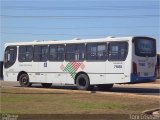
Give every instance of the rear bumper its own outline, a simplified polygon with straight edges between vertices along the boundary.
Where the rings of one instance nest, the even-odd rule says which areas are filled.
[[[156,76],[148,77],[141,77],[137,76],[132,73],[131,76],[131,83],[140,83],[153,82],[156,80]]]

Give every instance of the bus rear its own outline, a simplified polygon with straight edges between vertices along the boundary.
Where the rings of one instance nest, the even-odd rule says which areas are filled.
[[[133,44],[132,65],[131,82],[132,83],[139,83],[148,82],[152,82],[156,80],[156,61],[157,63],[156,56],[156,40],[152,38],[146,37],[134,37],[133,40]]]

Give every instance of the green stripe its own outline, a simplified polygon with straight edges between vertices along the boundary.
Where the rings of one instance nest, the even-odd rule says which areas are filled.
[[[65,66],[65,71],[68,72],[69,72],[69,73],[72,77],[73,79],[75,76],[75,72],[71,65],[69,64],[67,64],[66,68]]]
[[[68,63],[64,69],[63,71],[69,72],[69,73],[74,80],[76,74],[75,71],[72,66]]]
[[[70,65],[68,63],[64,69],[64,71],[67,71],[67,69]]]
[[[76,71],[72,68],[73,67],[69,65],[65,68],[72,73],[74,73]]]

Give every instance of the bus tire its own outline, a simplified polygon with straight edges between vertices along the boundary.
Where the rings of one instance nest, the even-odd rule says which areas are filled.
[[[22,87],[29,87],[33,84],[29,82],[29,76],[26,74],[21,74],[19,78],[19,82]]]
[[[113,86],[113,84],[100,84],[102,85],[98,85],[98,89],[101,90],[109,91]]]
[[[90,82],[88,76],[85,74],[81,74],[77,76],[79,77],[76,78],[76,83],[77,89],[82,90],[89,90],[90,88]]]
[[[52,83],[41,83],[42,87],[46,88],[50,88],[52,85]]]

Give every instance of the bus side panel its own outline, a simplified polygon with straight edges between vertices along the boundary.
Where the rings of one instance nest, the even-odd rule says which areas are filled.
[[[17,66],[16,61],[15,64],[8,68],[4,68],[3,70],[5,71],[3,71],[4,81],[17,81],[17,79],[18,71],[16,70]]]
[[[4,71],[3,75],[4,77],[4,81],[17,81],[17,76],[18,74],[14,72],[10,71]],[[11,68],[10,70],[12,70]]]
[[[38,83],[35,73],[28,73],[30,82],[36,83],[37,81]]]
[[[22,72],[22,71],[27,73],[29,77],[29,81],[32,82],[39,82],[36,77],[35,71],[36,73],[36,67],[37,63],[31,62],[17,62],[18,70],[17,68],[18,73]]]
[[[52,82],[54,84],[61,84],[66,82],[66,75],[63,71],[64,68],[65,62],[61,61],[63,62],[59,62],[49,61],[47,64],[47,71],[48,69],[47,73],[48,71],[47,78],[47,82]],[[61,67],[62,65],[63,67],[63,68]]]
[[[105,83],[106,79],[106,75],[105,73],[106,69],[105,64],[106,66],[106,61],[97,61],[99,62],[95,61],[96,62],[92,61],[87,61],[83,62],[84,65],[85,66],[83,70],[84,71],[88,74],[90,81],[91,86],[93,84],[98,84],[96,83],[101,84]],[[81,71],[81,68],[80,69]]]
[[[130,76],[129,72],[131,71],[128,71],[126,78],[125,75],[125,62],[112,62],[107,61],[103,62],[100,63],[98,62],[92,63],[87,63],[86,66],[87,68],[85,70],[87,74],[88,72],[88,75],[90,79],[90,83],[91,85],[93,84],[97,85],[95,84],[109,84],[114,83],[112,84],[117,83],[125,83],[130,81],[130,77],[129,74]],[[117,63],[123,67],[119,69],[120,68],[114,68],[116,63],[117,66]],[[130,62],[127,63],[130,64]],[[93,67],[94,64],[94,69]]]
[[[125,61],[125,67],[124,71],[125,75],[125,82],[128,82],[126,83],[130,82],[131,75],[132,69],[132,61],[133,57],[132,59],[133,55],[132,57],[133,51],[133,44],[131,39],[128,43],[129,43],[128,46],[129,44],[128,49],[128,53],[127,57]]]

